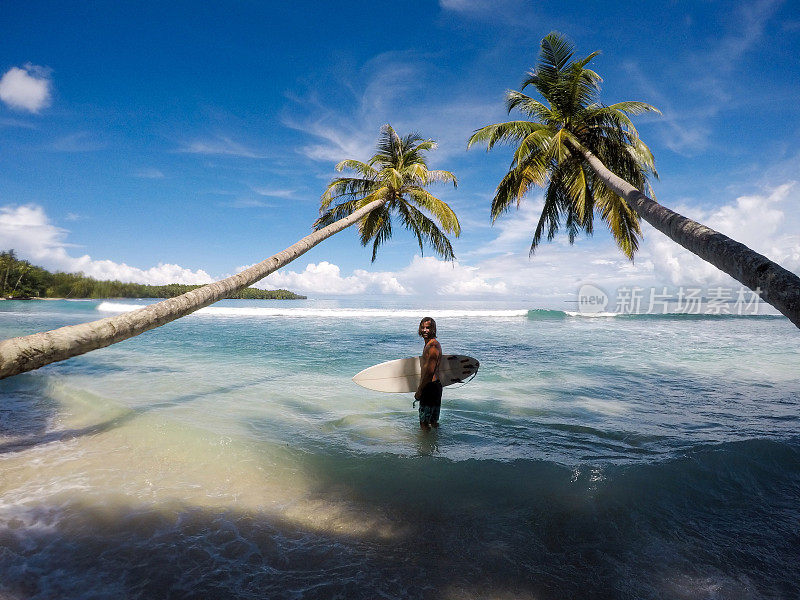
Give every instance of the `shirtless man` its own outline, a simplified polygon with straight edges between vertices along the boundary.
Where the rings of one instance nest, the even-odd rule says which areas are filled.
[[[436,338],[436,324],[433,318],[425,317],[420,322],[418,333],[424,340],[425,344],[421,364],[421,378],[414,399],[420,402],[419,411],[420,427],[424,430],[430,430],[433,426],[438,428],[442,393],[442,386],[439,380],[438,371],[442,353],[441,346]]]

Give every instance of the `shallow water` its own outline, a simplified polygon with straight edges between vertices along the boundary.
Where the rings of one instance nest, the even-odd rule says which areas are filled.
[[[579,317],[517,305],[456,303],[428,306],[360,299],[349,301],[259,302],[230,301],[120,344],[0,382],[0,591],[12,598],[742,598],[800,598],[800,433],[797,329],[784,318]],[[371,364],[420,352],[416,326],[425,313],[437,318],[443,351],[476,356],[482,365],[475,381],[445,390],[440,431],[420,433],[409,394],[380,394],[354,386],[349,377]],[[118,302],[0,302],[0,336],[18,335],[106,316]]]

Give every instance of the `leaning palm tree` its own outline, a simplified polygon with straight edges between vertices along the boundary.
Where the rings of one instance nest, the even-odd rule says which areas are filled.
[[[532,85],[546,102],[541,102],[518,91],[506,92],[507,110],[519,109],[528,119],[495,124],[478,129],[470,138],[468,144],[485,143],[488,151],[498,142],[516,145],[509,170],[498,186],[490,208],[493,220],[519,202],[533,184],[545,187],[544,206],[532,238],[531,253],[535,251],[545,233],[549,242],[564,227],[572,244],[581,231],[592,235],[596,215],[609,227],[615,241],[625,255],[633,259],[641,238],[640,217],[676,242],[750,288],[800,327],[800,278],[748,247],[665,207],[643,193],[652,191],[647,178],[657,177],[652,153],[640,138],[629,116],[659,111],[646,103],[629,101],[605,106],[598,101],[601,77],[585,66],[599,53],[595,52],[581,60],[573,61],[573,47],[561,34],[554,32],[542,39],[540,60],[523,83],[522,89]]]
[[[194,312],[249,286],[297,258],[321,242],[355,223],[359,223],[362,240],[374,238],[373,261],[376,247],[391,235],[388,210],[396,210],[404,224],[412,230],[420,241],[428,241],[439,254],[448,259],[454,258],[450,243],[435,223],[403,198],[430,212],[446,232],[460,235],[457,217],[447,205],[429,194],[424,188],[434,181],[456,181],[453,175],[445,171],[428,171],[423,153],[434,148],[435,143],[415,135],[400,138],[388,124],[383,130],[377,153],[365,166],[380,165],[379,171],[365,171],[364,178],[375,184],[363,198],[330,208],[332,198],[369,188],[357,183],[348,183],[341,179],[334,180],[323,195],[321,216],[315,224],[315,231],[281,252],[235,275],[167,300],[119,315],[91,322],[10,339],[0,342],[0,379],[36,369],[50,363],[66,359],[125,340]],[[357,161],[345,161],[338,168],[357,164]]]
[[[435,182],[451,182],[457,186],[456,178],[451,172],[440,170],[429,170],[423,153],[436,147],[434,142],[413,133],[401,138],[390,125],[385,125],[375,153],[366,163],[351,159],[343,161],[336,166],[337,171],[348,169],[358,176],[335,178],[328,186],[321,200],[321,215],[314,225],[318,228],[325,227],[374,202],[379,202],[378,206],[359,222],[360,241],[364,247],[372,241],[372,259],[374,263],[379,246],[392,236],[391,215],[396,212],[404,226],[415,235],[421,252],[427,242],[441,258],[451,260],[455,258],[452,247],[445,233],[460,235],[460,225],[454,212],[446,203],[429,193],[424,187]],[[429,213],[433,218],[426,216],[425,212]]]

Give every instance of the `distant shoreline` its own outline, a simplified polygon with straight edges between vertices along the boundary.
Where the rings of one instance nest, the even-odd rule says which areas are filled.
[[[175,296],[164,296],[160,297],[154,296],[118,296],[98,298],[86,297],[53,297],[31,296],[29,297],[0,297],[0,301],[12,300],[23,301],[33,300],[52,301],[65,300],[69,301],[78,300],[84,301],[95,300],[138,300],[149,299],[164,300]],[[284,294],[271,296],[265,295],[261,297],[243,298],[224,298],[229,300],[304,300],[308,297],[288,292],[292,296],[288,296]],[[284,290],[276,290],[276,292],[287,292]]]
[[[201,284],[180,284],[152,285],[112,280],[98,280],[80,273],[51,272],[41,267],[17,258],[14,250],[0,251],[0,265],[4,274],[0,279],[0,299],[14,299],[18,300],[39,299],[67,300],[72,299],[141,299],[148,298],[167,299],[205,286]],[[307,299],[306,297],[284,289],[268,290],[249,287],[232,293],[230,299]]]

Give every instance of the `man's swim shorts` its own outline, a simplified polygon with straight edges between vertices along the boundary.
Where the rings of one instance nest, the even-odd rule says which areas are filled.
[[[430,425],[437,424],[439,420],[442,394],[442,384],[438,381],[433,381],[425,386],[422,391],[419,409],[419,415],[420,423]]]

